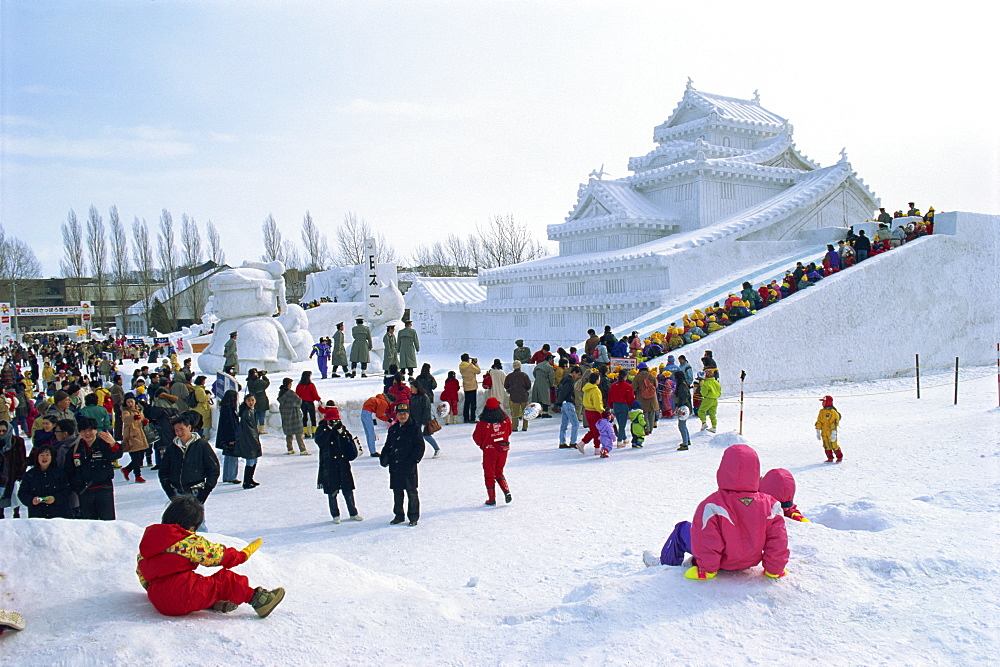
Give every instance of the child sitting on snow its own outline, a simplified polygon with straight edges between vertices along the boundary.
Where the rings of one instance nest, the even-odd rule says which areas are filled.
[[[784,516],[800,522],[811,522],[808,518],[803,516],[794,503],[794,498],[796,487],[794,478],[788,470],[781,468],[777,468],[768,471],[760,481],[760,492],[768,494],[780,503]]]
[[[725,450],[717,474],[719,490],[709,496],[697,507],[693,522],[681,522],[676,525],[658,557],[651,552],[644,552],[644,562],[649,566],[660,564],[680,566],[687,551],[693,554],[692,565],[684,575],[691,579],[713,579],[719,570],[744,570],[763,562],[765,575],[775,579],[784,576],[789,554],[781,504],[775,498],[760,490],[759,461],[756,453],[749,445],[732,445]]]
[[[182,495],[175,498],[164,512],[161,523],[148,526],[141,541],[136,572],[153,606],[163,615],[178,616],[209,609],[225,613],[235,610],[239,604],[249,603],[259,616],[265,617],[281,602],[285,589],[279,588],[269,591],[259,587],[249,588],[247,577],[235,573],[230,569],[245,562],[262,544],[260,537],[240,550],[209,542],[194,532],[204,519],[204,506],[192,496]],[[224,568],[209,577],[196,574],[195,570],[199,565]]]
[[[632,448],[642,448],[644,442],[646,431],[646,422],[644,414],[638,401],[632,403],[630,412],[628,414],[628,422],[630,426],[630,431],[632,435]]]
[[[612,422],[612,414],[608,411],[604,411],[596,422],[595,426],[599,434],[600,443],[595,443],[595,453],[602,458],[608,458],[610,450],[615,446],[617,438],[614,426]]]
[[[821,440],[826,454],[826,462],[834,462],[834,454],[838,463],[843,460],[843,455],[838,442],[838,431],[840,414],[833,405],[833,397],[828,395],[821,399],[822,405],[815,424],[817,440]]]

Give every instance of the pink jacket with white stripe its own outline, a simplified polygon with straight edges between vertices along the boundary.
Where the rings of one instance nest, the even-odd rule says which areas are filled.
[[[699,504],[692,522],[691,531],[692,552],[700,572],[715,572],[719,570],[744,570],[763,562],[766,572],[777,576],[783,572],[789,556],[785,526],[780,505],[773,497],[758,491],[760,480],[760,465],[756,452],[747,445],[734,445],[725,450],[717,474],[719,489]]]

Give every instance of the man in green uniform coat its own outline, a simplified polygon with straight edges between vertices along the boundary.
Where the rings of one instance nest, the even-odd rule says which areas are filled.
[[[343,366],[345,376],[349,376],[348,363],[348,357],[345,345],[344,322],[336,324],[337,330],[333,337],[332,350],[332,370],[331,377],[340,377],[337,371],[340,366]]]
[[[237,332],[231,332],[230,337],[224,347],[224,365],[223,372],[232,375],[239,374],[237,342]]]
[[[363,378],[367,377],[366,372],[367,366],[370,360],[370,351],[372,347],[372,341],[370,328],[364,324],[364,319],[359,316],[356,320],[356,324],[352,329],[352,336],[353,340],[350,354],[351,370],[350,377],[356,377],[356,366],[360,363]]]
[[[399,361],[397,351],[397,340],[394,331],[394,325],[387,325],[387,331],[383,338],[383,343],[384,347],[383,354],[383,372],[388,373],[391,366],[399,366]]]
[[[417,364],[417,353],[420,349],[419,341],[417,333],[412,327],[412,321],[408,320],[404,320],[404,329],[398,334],[399,366],[401,372],[404,368],[411,380]]]

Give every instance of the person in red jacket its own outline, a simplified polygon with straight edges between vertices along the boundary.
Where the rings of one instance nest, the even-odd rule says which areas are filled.
[[[311,438],[317,426],[316,411],[317,403],[322,405],[322,400],[319,395],[316,386],[311,379],[312,371],[303,371],[299,382],[295,388],[295,392],[302,402],[301,407],[303,415],[302,418],[303,427],[306,438]]]
[[[629,432],[628,423],[628,414],[633,403],[636,399],[635,393],[627,374],[624,370],[620,370],[616,381],[610,386],[608,399],[618,426],[616,447],[620,448],[624,447]]]
[[[455,371],[449,371],[444,384],[444,390],[440,396],[441,400],[449,405],[449,413],[445,420],[445,424],[458,423],[457,413],[458,409],[460,382],[459,384]]]
[[[152,605],[163,615],[178,616],[209,609],[226,613],[235,610],[239,604],[249,603],[261,618],[267,616],[283,598],[285,589],[279,588],[269,591],[259,587],[250,589],[247,577],[235,573],[230,569],[243,563],[258,549],[263,541],[259,538],[241,550],[209,542],[194,532],[204,519],[204,507],[196,498],[184,494],[174,499],[164,512],[161,523],[148,526],[140,542],[137,575]],[[222,566],[221,570],[208,577],[197,574],[195,570],[199,565],[211,567]]]
[[[763,563],[765,575],[775,579],[784,576],[789,554],[785,525],[780,503],[771,496],[759,491],[760,467],[757,452],[747,444],[729,446],[724,452],[717,474],[719,490],[709,496],[698,505],[691,526],[691,548],[695,564],[684,575],[691,579],[712,579],[720,570],[744,570]]]
[[[507,503],[511,503],[512,497],[503,472],[509,449],[509,442],[512,426],[509,416],[505,414],[496,398],[491,396],[486,402],[473,434],[473,439],[483,452],[483,468],[488,497],[485,505],[496,506],[495,484],[499,484]]]

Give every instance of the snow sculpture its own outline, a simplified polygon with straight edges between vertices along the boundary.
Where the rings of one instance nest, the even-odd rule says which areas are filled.
[[[268,263],[246,262],[239,268],[225,270],[211,277],[209,284],[210,295],[206,308],[207,317],[218,318],[210,344],[199,358],[199,367],[205,374],[222,370],[224,363],[224,346],[232,331],[238,332],[238,347],[241,371],[254,367],[271,371],[287,370],[293,363],[306,360],[312,343],[312,336],[308,329],[308,318],[300,306],[285,304],[284,265],[278,261]]]

